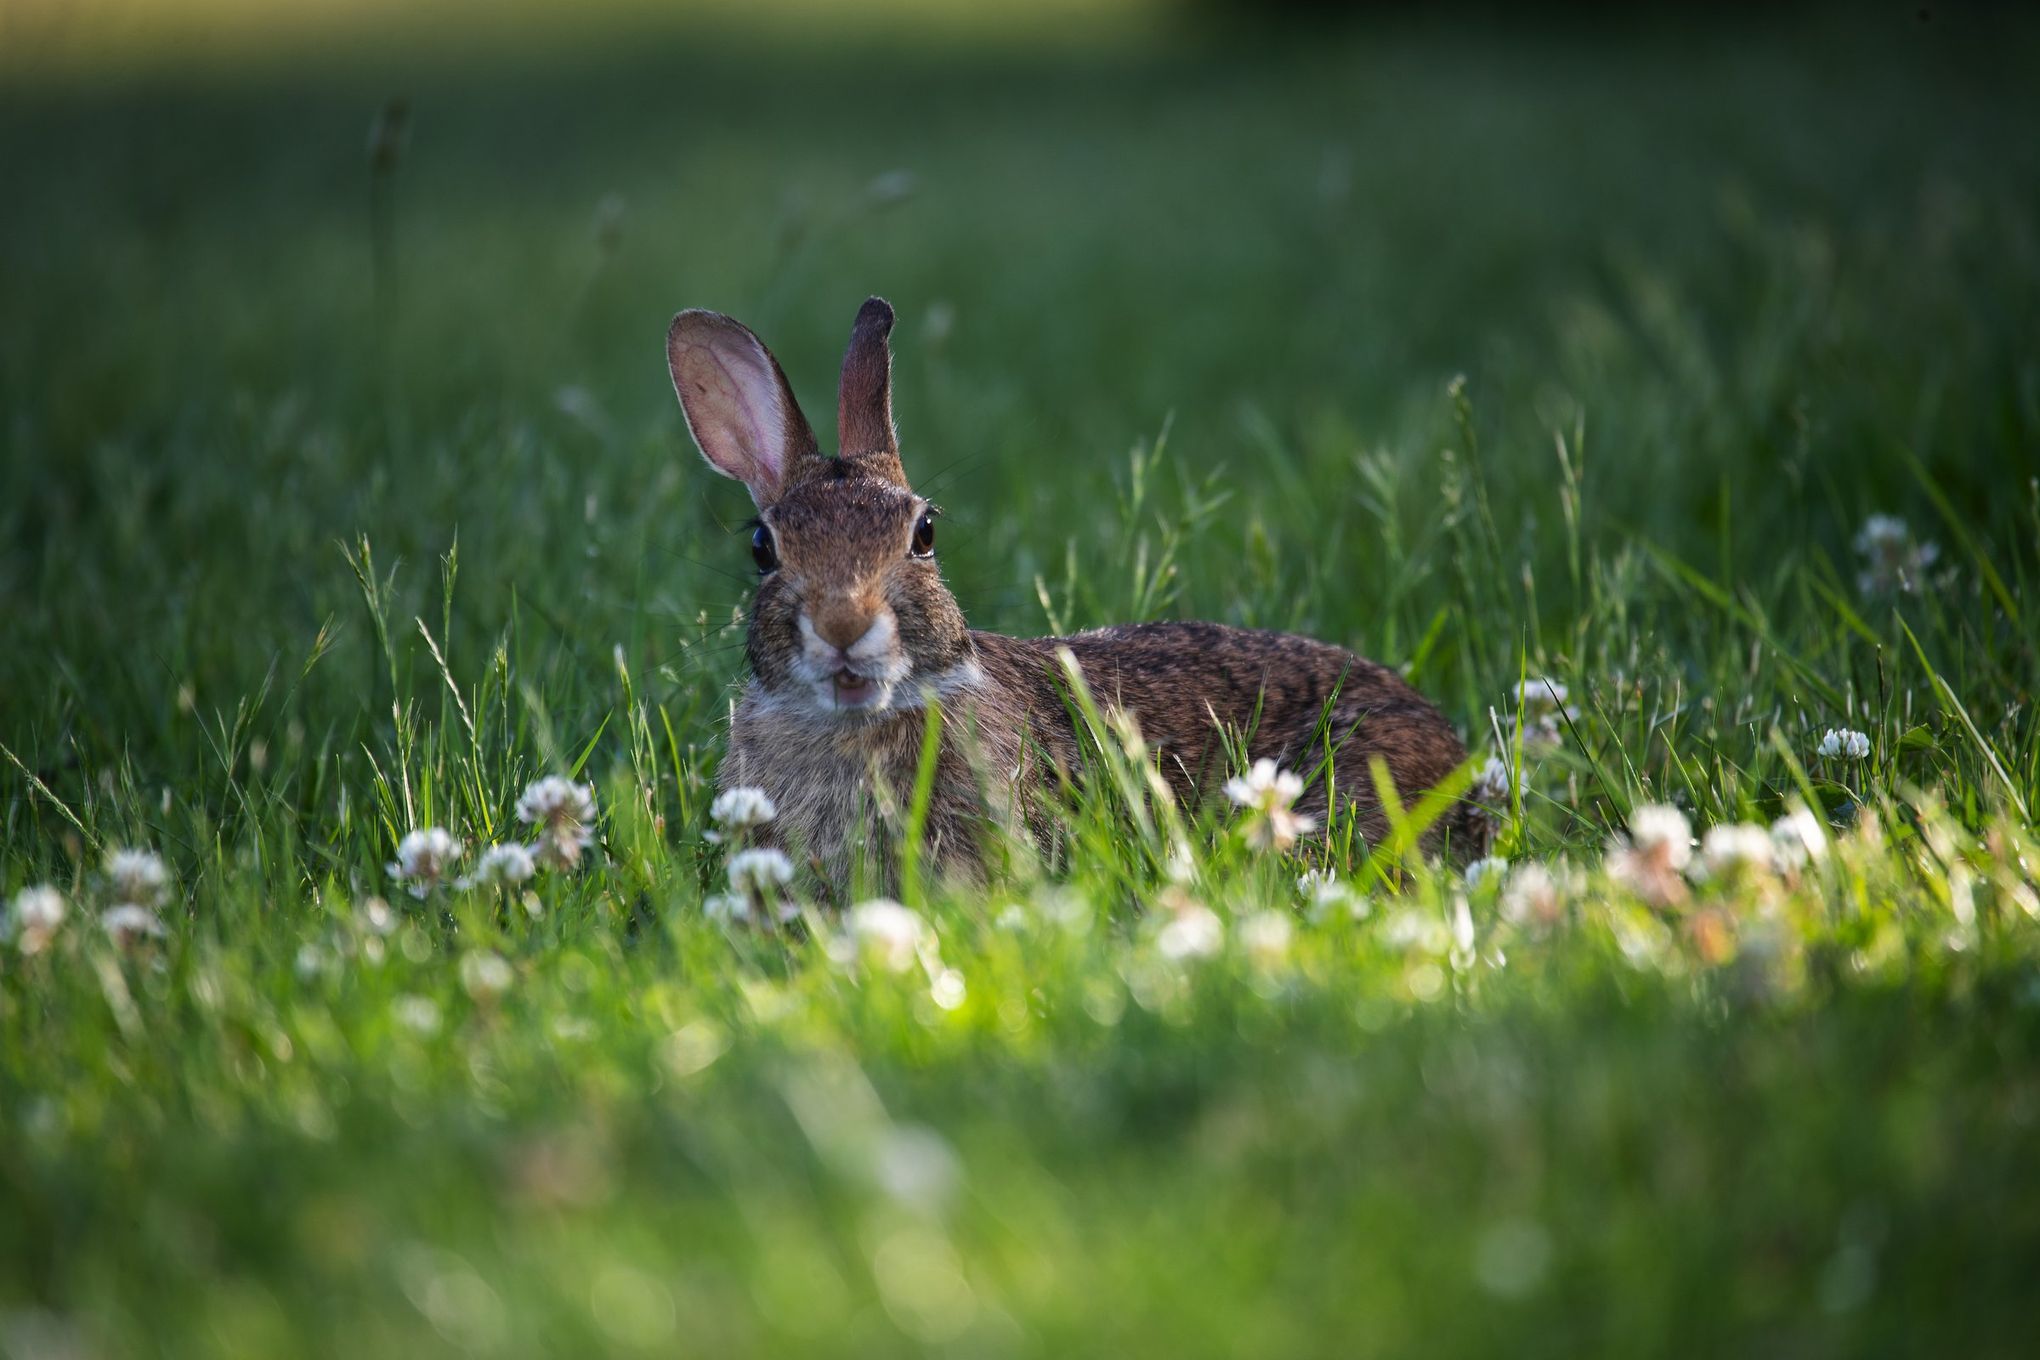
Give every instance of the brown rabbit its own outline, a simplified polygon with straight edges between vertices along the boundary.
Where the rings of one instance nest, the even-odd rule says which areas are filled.
[[[693,437],[712,467],[748,486],[760,512],[751,544],[760,575],[747,638],[751,677],[735,708],[719,785],[761,787],[779,808],[772,838],[809,857],[829,883],[845,885],[860,853],[888,887],[897,882],[896,834],[919,769],[927,694],[938,696],[943,726],[927,827],[927,862],[947,876],[982,878],[991,823],[1039,827],[1038,796],[1057,771],[1080,773],[1081,750],[1069,715],[1056,651],[1068,648],[1101,706],[1130,712],[1178,797],[1190,802],[1225,776],[1220,724],[1248,735],[1248,751],[1307,777],[1321,769],[1330,740],[1340,798],[1352,801],[1370,843],[1388,830],[1367,774],[1372,756],[1382,757],[1402,798],[1412,801],[1466,761],[1464,747],[1440,712],[1391,671],[1345,649],[1305,638],[1197,622],[1123,625],[1061,638],[1016,639],[969,628],[934,559],[934,507],[911,489],[901,461],[890,401],[892,307],[874,296],[858,311],[841,374],[837,457],[823,454],[774,357],[748,328],[721,314],[692,309],[675,316],[667,335],[670,373]],[[1430,848],[1476,849],[1485,831],[1477,806],[1462,802],[1432,828]],[[1323,824],[1327,796],[1321,778],[1307,788],[1297,807]]]

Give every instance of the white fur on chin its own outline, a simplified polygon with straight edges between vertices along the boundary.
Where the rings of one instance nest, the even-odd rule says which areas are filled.
[[[984,685],[986,676],[976,660],[970,659],[907,684],[907,674],[896,679],[873,679],[871,698],[861,703],[846,706],[837,699],[832,678],[815,679],[797,672],[795,684],[778,691],[766,691],[756,680],[752,681],[758,713],[819,719],[835,724],[880,718],[891,714],[916,711],[924,707],[924,696],[932,692],[941,701]],[[908,669],[903,659],[898,663],[902,672]]]

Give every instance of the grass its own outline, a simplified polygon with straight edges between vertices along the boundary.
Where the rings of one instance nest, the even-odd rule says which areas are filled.
[[[177,71],[134,66],[0,88],[0,410],[0,894],[53,883],[72,912],[46,949],[0,945],[0,1354],[1256,1353],[2022,1352],[2040,1216],[2040,929],[2031,810],[2040,798],[2040,377],[2029,342],[2040,299],[2033,30],[2007,15],[1905,13],[1745,26],[1455,30],[1406,22],[1230,41],[831,49],[670,32],[452,61],[431,49]],[[658,352],[672,310],[713,305],[765,334],[820,423],[850,315],[875,290],[900,307],[898,409],[911,472],[945,504],[944,567],[976,625],[1025,632],[1179,615],[1310,632],[1406,667],[1483,749],[1515,747],[1514,686],[1553,675],[1579,710],[1528,771],[1501,852],[1551,868],[1556,889],[1335,852],[1348,893],[1315,911],[1293,885],[1306,861],[1255,853],[1225,810],[1161,808],[1101,714],[1098,779],[1071,798],[1067,859],[977,894],[912,893],[933,933],[897,974],[875,955],[705,921],[724,856],[703,834],[747,586],[743,498],[688,447]],[[518,791],[545,772],[588,779],[604,810],[597,851],[522,897],[403,894],[384,868],[411,827],[442,823],[476,846],[511,836]],[[1700,828],[1779,817],[1796,799],[1817,808],[1833,847],[1803,871],[1718,873],[1655,904],[1602,859],[1640,804],[1674,803]],[[125,845],[167,858],[166,939],[124,951],[103,938],[104,855]],[[1864,587],[1857,532],[1883,512],[1940,553],[1914,591]],[[1171,957],[1156,932],[1194,900],[1224,923],[1215,957]],[[407,94],[409,137],[379,183],[362,149],[378,108]],[[1828,728],[1866,733],[1867,760],[1818,756]],[[1173,817],[1193,863],[1169,880]]]

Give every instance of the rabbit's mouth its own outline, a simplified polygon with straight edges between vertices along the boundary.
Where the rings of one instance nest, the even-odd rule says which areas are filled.
[[[832,696],[837,706],[844,709],[858,709],[870,706],[878,695],[879,684],[874,680],[846,668],[837,671],[829,678]]]

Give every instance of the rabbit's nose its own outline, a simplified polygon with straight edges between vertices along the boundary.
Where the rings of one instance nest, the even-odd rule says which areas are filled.
[[[813,620],[814,631],[820,639],[846,654],[866,633],[873,623],[875,610],[851,601],[832,601],[816,613]]]

